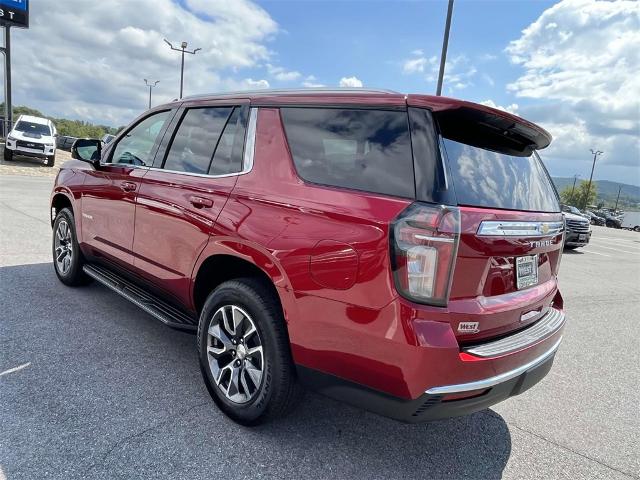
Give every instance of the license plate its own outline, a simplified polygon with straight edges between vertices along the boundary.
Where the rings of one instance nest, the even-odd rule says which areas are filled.
[[[579,241],[585,241],[587,237],[587,235],[585,234],[579,234]]]
[[[536,255],[528,256],[516,257],[516,279],[517,289],[525,288],[534,285],[538,284],[538,256]]]

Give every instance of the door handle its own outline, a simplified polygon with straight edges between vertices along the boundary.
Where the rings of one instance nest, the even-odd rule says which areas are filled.
[[[189,200],[192,205],[197,208],[209,208],[213,206],[213,201],[210,199],[202,197],[196,196],[190,196]]]
[[[136,184],[132,182],[130,182],[124,181],[126,182],[122,182],[120,186],[126,192],[130,192],[136,190]]]

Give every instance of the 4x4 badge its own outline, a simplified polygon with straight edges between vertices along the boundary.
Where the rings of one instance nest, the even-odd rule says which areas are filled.
[[[479,331],[479,322],[460,322],[458,326],[458,332],[461,333],[468,333],[466,334],[474,333],[478,333]]]

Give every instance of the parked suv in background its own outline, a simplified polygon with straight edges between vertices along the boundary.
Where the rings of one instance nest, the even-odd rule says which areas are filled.
[[[589,243],[591,235],[591,224],[590,220],[581,215],[577,215],[565,211],[563,214],[565,218],[566,228],[564,248],[572,250],[581,247],[585,246]]]
[[[45,165],[52,167],[55,161],[55,157],[56,143],[55,138],[57,134],[55,126],[51,120],[39,117],[27,115],[20,115],[12,130],[7,137],[4,152],[4,161],[12,161],[14,155],[26,156],[40,158],[45,160]]]
[[[204,380],[216,404],[235,421],[250,425],[284,414],[293,406],[304,384],[333,397],[403,421],[414,422],[475,412],[526,390],[547,375],[562,337],[565,319],[557,278],[563,243],[564,224],[555,190],[536,151],[551,143],[549,133],[522,118],[484,106],[448,98],[359,89],[330,91],[266,91],[187,98],[147,111],[106,146],[98,140],[78,140],[56,180],[51,199],[54,268],[61,282],[78,286],[94,278],[170,326],[197,332],[199,359]]]

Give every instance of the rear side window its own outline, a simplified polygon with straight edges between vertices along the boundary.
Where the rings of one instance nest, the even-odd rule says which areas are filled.
[[[560,208],[554,188],[537,154],[529,156],[515,156],[488,150],[443,138],[443,145],[449,165],[449,171],[453,181],[458,204],[463,205],[504,209],[547,212],[559,212]]]
[[[206,174],[209,170],[219,138],[233,109],[232,107],[216,107],[214,108],[195,108],[187,110],[178,128],[170,147],[165,161],[164,168],[173,171]]]
[[[305,180],[315,183],[396,196],[413,198],[415,194],[412,154],[407,112],[365,109],[312,108],[280,108],[289,144],[298,174]]]

